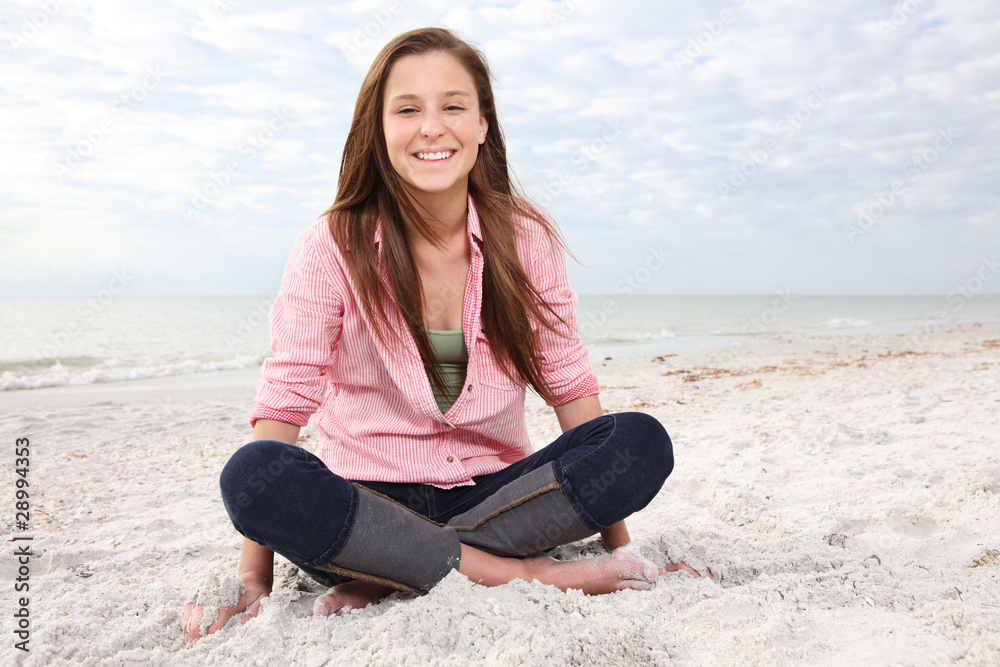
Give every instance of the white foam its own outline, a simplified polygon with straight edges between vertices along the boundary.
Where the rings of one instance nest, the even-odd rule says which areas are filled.
[[[33,372],[6,371],[0,374],[0,391],[10,391],[65,386],[74,386],[164,377],[180,375],[252,368],[260,365],[264,358],[259,355],[238,355],[233,358],[224,360],[204,361],[185,360],[176,362],[144,366],[140,365],[126,365],[114,359],[104,361],[101,365],[80,369],[62,365],[58,360],[51,366],[45,369]]]
[[[832,318],[823,325],[826,328],[832,328],[836,329],[845,328],[854,328],[870,326],[874,324],[867,320],[862,319],[842,318]]]
[[[595,338],[592,342],[595,344],[620,343],[640,343],[650,341],[676,338],[676,334],[672,331],[664,328],[656,332],[637,332],[632,334],[624,333],[611,334]]]

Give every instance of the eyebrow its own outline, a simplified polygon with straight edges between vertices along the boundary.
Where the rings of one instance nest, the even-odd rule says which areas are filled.
[[[473,96],[469,93],[462,90],[451,90],[444,93],[443,97],[464,96],[470,98]],[[412,94],[403,94],[394,97],[389,101],[394,102],[404,100],[418,100],[419,96]]]

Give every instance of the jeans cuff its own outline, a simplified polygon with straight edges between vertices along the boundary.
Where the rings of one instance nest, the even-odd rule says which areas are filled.
[[[326,561],[315,563],[314,567],[352,578],[375,582],[412,593],[425,593],[454,569],[459,568],[461,557],[461,546],[454,529],[434,522],[379,494],[355,485],[357,500],[353,524],[341,549]]]
[[[576,504],[564,491],[557,474],[557,463],[551,462],[512,481],[475,507],[451,519],[447,525],[454,527],[462,543],[502,556],[524,556],[585,538],[598,532],[581,514]]]

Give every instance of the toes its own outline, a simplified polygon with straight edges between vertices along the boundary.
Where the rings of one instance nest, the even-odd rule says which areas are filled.
[[[633,561],[634,566],[629,568],[625,573],[628,579],[635,579],[653,583],[659,574],[659,569],[654,565],[650,563],[646,563],[639,561]]]
[[[314,614],[321,616],[329,616],[332,610],[332,606],[330,596],[324,594],[317,598],[314,605]]]
[[[341,594],[332,590],[319,596],[314,603],[314,613],[319,616],[342,615],[351,609]]]
[[[647,581],[654,581],[659,574],[659,571],[655,564],[644,557],[632,552],[625,547],[620,547],[612,552],[612,558],[621,562],[624,567],[622,571],[623,577],[629,579],[640,578]]]

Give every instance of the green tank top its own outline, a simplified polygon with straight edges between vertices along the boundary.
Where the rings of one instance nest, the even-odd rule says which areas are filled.
[[[447,412],[461,393],[467,373],[468,353],[462,330],[452,331],[428,330],[429,341],[439,361],[439,370],[445,385],[445,392],[441,392],[431,383],[437,405],[442,414]]]

